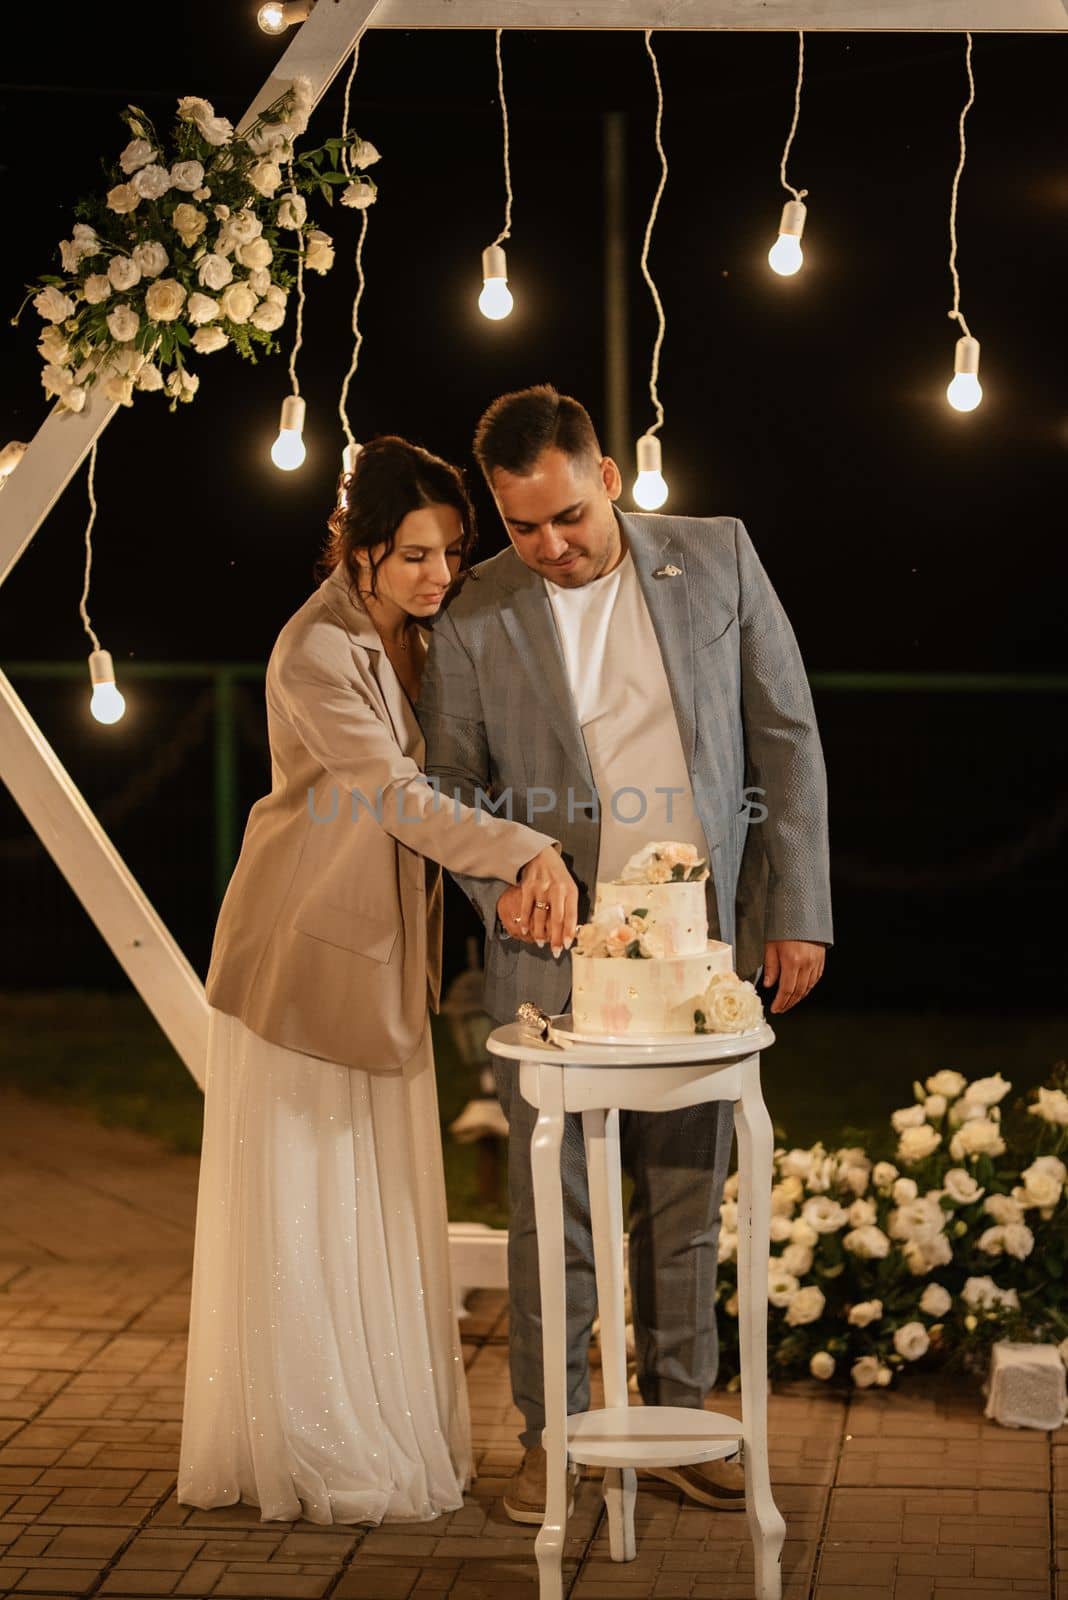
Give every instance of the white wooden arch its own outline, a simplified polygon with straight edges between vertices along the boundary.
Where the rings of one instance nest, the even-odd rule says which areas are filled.
[[[1068,33],[1068,0],[318,0],[241,120],[244,126],[301,74],[310,78],[316,102],[323,96],[365,28],[554,30],[771,31]],[[202,983],[125,864],[6,676],[0,671],[0,776],[197,1083],[203,1087],[209,1010]],[[51,412],[0,495],[0,585],[4,582],[116,410],[94,386],[84,410],[78,415]],[[453,1266],[459,1285],[503,1283],[503,1251],[479,1229],[460,1225],[453,1228]]]

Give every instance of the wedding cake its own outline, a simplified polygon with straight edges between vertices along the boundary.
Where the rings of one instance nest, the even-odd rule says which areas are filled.
[[[733,973],[731,945],[708,938],[706,899],[707,864],[690,845],[667,841],[647,845],[627,862],[618,881],[597,883],[593,920],[579,927],[572,955],[572,1016],[575,1033],[596,1036],[646,1038],[678,1034],[743,1032],[759,1023],[763,1014],[756,990]]]

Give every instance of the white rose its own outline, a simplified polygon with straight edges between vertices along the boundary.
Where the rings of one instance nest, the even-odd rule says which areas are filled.
[[[892,1238],[900,1240],[918,1239],[927,1241],[945,1227],[946,1213],[933,1196],[924,1196],[897,1208],[892,1212],[888,1221],[888,1232]]]
[[[851,1369],[851,1374],[854,1385],[859,1388],[866,1388],[874,1385],[879,1381],[880,1363],[876,1357],[868,1355],[860,1357],[853,1365]]]
[[[769,1235],[771,1243],[783,1243],[792,1239],[792,1225],[790,1219],[781,1215],[773,1215],[770,1220],[769,1229]]]
[[[836,1365],[835,1359],[827,1351],[823,1350],[813,1354],[809,1363],[809,1369],[812,1376],[823,1381],[827,1380],[833,1375]]]
[[[740,1186],[740,1178],[736,1169],[728,1177],[723,1186],[723,1198],[730,1200],[737,1200]]]
[[[814,1252],[811,1247],[795,1243],[791,1243],[784,1249],[780,1258],[783,1270],[800,1278],[810,1271],[814,1258]]]
[[[1001,1302],[1002,1294],[990,1276],[972,1277],[967,1279],[961,1292],[961,1299],[972,1308],[991,1309]]]
[[[145,362],[146,358],[142,353],[129,346],[125,346],[109,352],[108,361],[108,370],[122,377],[135,377]]]
[[[228,335],[220,328],[202,326],[197,328],[192,337],[192,346],[198,353],[203,354],[213,353],[225,347],[229,342]]]
[[[769,1272],[769,1284],[768,1297],[770,1304],[778,1308],[786,1307],[800,1290],[800,1286],[796,1277],[778,1267],[776,1263],[772,1263]]]
[[[249,285],[258,296],[262,297],[266,295],[271,286],[270,274],[268,268],[256,268],[249,271],[248,278]]]
[[[794,1176],[786,1176],[778,1187],[792,1205],[800,1202],[804,1196],[804,1187],[800,1179]]]
[[[835,1200],[825,1195],[817,1195],[807,1200],[802,1208],[802,1216],[818,1234],[832,1234],[847,1225],[850,1214]]]
[[[76,413],[81,411],[85,405],[88,391],[85,387],[76,385],[70,389],[62,396],[61,403],[66,409]]]
[[[819,1287],[814,1285],[800,1288],[790,1301],[785,1320],[789,1326],[802,1326],[818,1320],[823,1313],[826,1304],[824,1293]]]
[[[814,1158],[812,1151],[795,1148],[783,1154],[779,1161],[779,1170],[782,1176],[796,1176],[804,1181],[812,1167]]]
[[[925,1275],[937,1267],[949,1264],[952,1259],[952,1245],[945,1233],[937,1233],[931,1236],[908,1239],[902,1247],[902,1253],[911,1273],[916,1276]]]
[[[736,1259],[738,1243],[738,1234],[730,1230],[721,1228],[718,1243],[718,1264],[728,1263]]]
[[[868,1301],[857,1303],[850,1308],[847,1319],[848,1323],[852,1326],[863,1328],[880,1319],[883,1314],[883,1304],[881,1300],[874,1299]]]
[[[249,181],[260,194],[266,197],[272,197],[282,182],[283,175],[280,165],[269,159],[262,159],[251,168],[247,175]]]
[[[885,1259],[890,1251],[890,1240],[882,1230],[873,1225],[865,1225],[846,1234],[843,1239],[843,1245],[846,1250],[862,1259]]]
[[[268,266],[273,259],[274,252],[268,240],[261,235],[247,243],[237,245],[235,252],[238,262],[248,268],[260,268]]]
[[[932,1281],[925,1289],[920,1299],[919,1305],[921,1310],[927,1315],[936,1318],[942,1317],[950,1310],[952,1303],[952,1298],[942,1285]]]
[[[138,171],[132,180],[134,188],[142,198],[152,201],[162,198],[171,188],[170,173],[164,167],[155,164],[144,167]]]
[[[1002,1227],[1004,1252],[1019,1260],[1025,1260],[1034,1250],[1034,1235],[1031,1229],[1023,1223],[1015,1223],[1009,1222]]]
[[[272,157],[280,162],[288,160],[292,153],[293,132],[285,123],[263,123],[247,135],[246,140],[250,148],[255,154]]]
[[[875,1203],[866,1199],[857,1199],[851,1205],[848,1212],[848,1221],[853,1228],[858,1228],[877,1222],[877,1209]]]
[[[881,1365],[878,1370],[876,1381],[877,1385],[881,1387],[887,1387],[891,1384],[893,1377],[892,1371],[889,1367]]]
[[[859,1197],[865,1193],[869,1185],[871,1171],[870,1166],[852,1163],[839,1164],[838,1181],[840,1186]]]
[[[990,1077],[976,1080],[968,1085],[963,1095],[967,1102],[986,1108],[999,1103],[1012,1087],[1011,1082],[1004,1080],[1000,1072]]]
[[[199,377],[183,369],[175,368],[166,379],[165,388],[168,394],[183,402],[191,401],[199,386]]]
[[[1052,1090],[1041,1088],[1038,1091],[1038,1102],[1028,1108],[1028,1113],[1039,1117],[1051,1124],[1062,1126],[1068,1125],[1068,1094],[1061,1090]]]
[[[366,168],[376,163],[381,159],[380,154],[374,145],[368,141],[361,140],[351,158],[354,165],[361,170],[366,170]]]
[[[321,275],[326,273],[334,265],[335,255],[332,238],[327,234],[319,230],[313,230],[306,236],[304,267]]]
[[[923,1160],[932,1155],[942,1142],[942,1135],[925,1122],[922,1126],[906,1128],[900,1137],[897,1152],[897,1158],[903,1165],[911,1165]]]
[[[216,116],[210,103],[199,97],[187,96],[178,101],[178,114],[180,118],[195,123],[203,139],[212,146],[220,146],[228,143],[233,136],[233,126],[227,119]]]
[[[189,298],[186,308],[186,314],[189,320],[194,326],[199,327],[212,321],[220,315],[220,307],[216,300],[199,292],[194,292]]]
[[[826,1155],[820,1160],[815,1162],[806,1182],[808,1190],[815,1194],[824,1194],[831,1188],[836,1176],[837,1164],[833,1156]]]
[[[125,292],[137,285],[141,279],[141,271],[135,261],[128,257],[119,255],[113,257],[108,267],[108,278],[116,291]]]
[[[958,1072],[952,1070],[944,1069],[933,1075],[926,1080],[926,1089],[931,1093],[943,1095],[948,1099],[953,1099],[960,1095],[966,1086],[966,1078]]]
[[[41,381],[46,393],[51,396],[62,397],[74,386],[73,374],[66,368],[49,362],[43,369],[41,375]]]
[[[905,1360],[914,1361],[926,1354],[930,1346],[930,1338],[924,1326],[919,1321],[912,1321],[901,1326],[894,1331],[893,1340],[895,1349]]]
[[[952,1104],[949,1113],[949,1124],[955,1128],[970,1120],[982,1119],[986,1116],[985,1108],[977,1102],[971,1102],[962,1098]]]
[[[134,378],[115,374],[110,374],[103,379],[102,390],[105,399],[112,403],[128,406],[132,405],[134,384]]]
[[[195,206],[187,202],[181,202],[175,208],[171,218],[172,224],[186,248],[191,248],[203,232],[207,223],[207,216]]]
[[[998,1125],[992,1121],[981,1117],[963,1123],[953,1137],[950,1144],[950,1155],[955,1162],[969,1156],[984,1154],[996,1156],[1004,1153],[1005,1147]]]
[[[996,1223],[1005,1224],[1022,1222],[1024,1218],[1024,1208],[1018,1201],[1009,1196],[1001,1194],[990,1194],[983,1204],[983,1212],[993,1218]]]
[[[140,203],[142,197],[131,182],[114,186],[107,194],[106,201],[108,208],[117,214],[124,215],[133,212]]]
[[[232,322],[239,325],[247,322],[256,308],[256,297],[247,283],[237,282],[229,285],[223,292],[220,298],[220,304],[223,315]]]
[[[341,204],[356,209],[365,209],[375,202],[377,197],[376,190],[373,184],[366,180],[355,180],[347,185],[342,191],[340,197]]]
[[[213,291],[220,291],[233,281],[233,268],[226,258],[216,253],[208,253],[203,256],[198,266],[198,281],[204,287]]]
[[[146,292],[145,301],[146,313],[152,321],[172,321],[178,318],[186,299],[186,290],[177,280],[170,278],[160,278],[151,283]]]
[[[163,245],[155,241],[148,241],[136,246],[131,254],[143,277],[158,277],[169,263],[169,257]]]
[[[809,1222],[802,1217],[798,1217],[789,1223],[791,1242],[812,1248],[818,1243],[819,1235]]]
[[[170,177],[172,186],[186,193],[192,193],[200,189],[203,183],[204,173],[203,165],[199,161],[193,160],[187,160],[176,164],[171,170]]]
[[[130,142],[125,148],[119,158],[119,164],[123,171],[129,176],[153,161],[158,154],[149,142],[141,137]]]
[[[307,209],[304,197],[299,195],[289,195],[282,200],[278,208],[276,223],[279,228],[298,229],[303,226],[307,218]]]
[[[1029,1207],[1038,1207],[1050,1210],[1060,1202],[1066,1175],[1064,1164],[1056,1157],[1039,1157],[1021,1174],[1025,1197],[1024,1204]]]
[[[54,324],[48,324],[41,332],[37,350],[46,361],[60,365],[66,365],[71,359],[70,347],[60,328]]]
[[[730,1033],[743,1032],[759,1024],[763,1016],[762,1004],[752,983],[739,981],[734,974],[716,974],[709,983],[701,1003],[709,1028],[716,1033]]]
[[[925,1121],[925,1111],[922,1105],[915,1104],[892,1112],[891,1123],[895,1131],[900,1134],[907,1128],[920,1127]]]
[[[124,305],[119,305],[107,317],[107,327],[116,341],[123,342],[133,339],[136,335],[140,326],[140,320],[137,313],[131,308]]]
[[[908,1203],[916,1198],[918,1194],[918,1186],[914,1179],[902,1177],[896,1180],[892,1186],[892,1197],[896,1204],[900,1206]]]
[[[947,1109],[947,1100],[945,1096],[937,1094],[933,1094],[928,1096],[924,1103],[924,1110],[926,1118],[930,1121],[937,1120],[944,1116]]]
[[[225,228],[229,239],[235,245],[247,244],[262,233],[263,225],[253,212],[243,209],[234,213],[225,220]]]
[[[161,372],[153,363],[149,362],[140,369],[135,380],[135,387],[139,390],[147,392],[157,391],[163,389],[163,378]]]
[[[82,291],[87,302],[94,305],[102,303],[110,297],[112,290],[111,278],[103,274],[92,274],[87,277],[82,287]]]
[[[964,1169],[959,1167],[950,1169],[945,1173],[944,1180],[945,1190],[956,1205],[966,1205],[976,1202],[986,1191],[978,1185],[974,1177]]]
[[[892,1186],[898,1176],[898,1169],[891,1163],[883,1161],[876,1164],[872,1173],[872,1181],[880,1192],[886,1193]]]
[[[721,1201],[720,1210],[720,1217],[721,1225],[733,1231],[737,1231],[738,1225],[738,1202],[725,1199]]]
[[[44,320],[51,323],[59,323],[73,316],[75,309],[73,301],[54,286],[48,286],[34,297],[33,306]]]

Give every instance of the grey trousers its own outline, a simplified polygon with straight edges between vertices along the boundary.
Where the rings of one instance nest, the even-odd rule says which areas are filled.
[[[718,1344],[715,1308],[720,1204],[733,1136],[732,1106],[720,1101],[668,1113],[620,1112],[621,1163],[634,1182],[629,1214],[629,1268],[639,1387],[643,1403],[700,1407],[717,1376]],[[525,1448],[541,1442],[544,1414],[540,1283],[529,1144],[538,1112],[519,1094],[517,1062],[494,1058],[497,1095],[509,1124],[509,1225],[510,1370],[513,1398],[526,1423],[520,1437]],[[566,1271],[568,1414],[589,1408],[588,1346],[596,1308],[596,1285],[581,1116],[570,1113],[565,1116],[561,1163]]]

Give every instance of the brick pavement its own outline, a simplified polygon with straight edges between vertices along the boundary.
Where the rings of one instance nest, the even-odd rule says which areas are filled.
[[[254,1508],[239,1506],[204,1513],[176,1505],[174,1483],[179,1432],[196,1164],[127,1131],[101,1129],[79,1113],[0,1094],[0,1595],[37,1596],[307,1597],[311,1600],[535,1600],[534,1532],[507,1522],[499,1498],[519,1453],[507,1381],[507,1314],[502,1295],[476,1295],[463,1328],[479,1476],[462,1510],[429,1523],[345,1528],[260,1522]],[[920,1378],[896,1393],[864,1393],[847,1400],[805,1385],[771,1397],[772,1465],[778,1503],[787,1520],[785,1600],[961,1600],[965,1596],[1037,1596],[1068,1600],[1068,1428],[1053,1436],[1001,1429],[983,1420],[975,1390]],[[566,1569],[571,1600],[747,1600],[752,1594],[752,1559],[744,1520],[685,1504],[670,1486],[639,1480],[637,1561],[611,1564],[598,1484],[592,1476],[582,1483],[569,1532]],[[716,1409],[735,1409],[732,1397],[716,1396]]]

